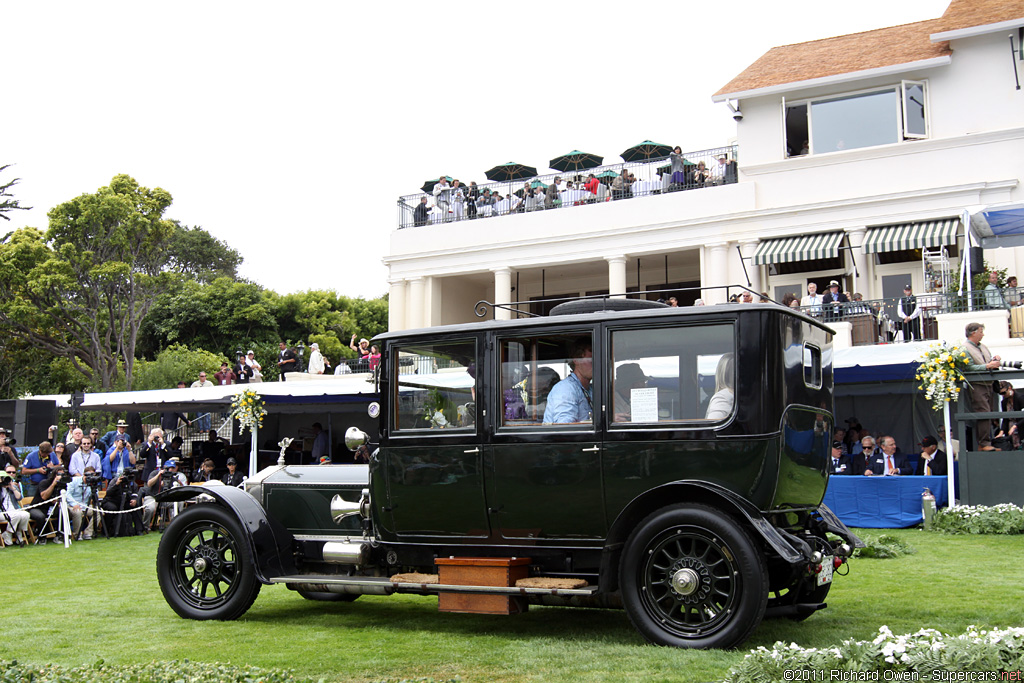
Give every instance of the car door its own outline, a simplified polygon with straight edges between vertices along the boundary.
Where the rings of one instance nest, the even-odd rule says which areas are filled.
[[[388,418],[388,435],[380,456],[387,484],[387,505],[383,507],[385,525],[399,537],[409,540],[418,537],[479,538],[490,534],[484,495],[482,436],[476,398],[478,390],[479,340],[475,337],[425,339],[389,345],[388,391],[391,409]]]
[[[593,374],[599,365],[600,351],[594,326],[542,331],[534,334],[497,335],[492,348],[494,360],[488,374],[495,387],[491,409],[494,433],[487,463],[488,502],[492,528],[504,541],[534,543],[550,540],[602,539],[606,531],[602,501],[600,420],[600,395],[580,398],[581,375]],[[574,397],[578,399],[574,416],[554,404],[557,399],[563,409]]]

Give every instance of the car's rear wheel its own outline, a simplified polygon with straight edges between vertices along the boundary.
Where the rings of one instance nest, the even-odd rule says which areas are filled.
[[[621,561],[621,586],[624,605],[633,624],[644,637],[654,644],[688,648],[729,648],[739,645],[754,631],[763,618],[767,599],[767,571],[763,555],[749,533],[726,513],[701,505],[677,505],[658,510],[642,521],[625,544]]]
[[[233,620],[245,613],[258,596],[262,584],[256,578],[253,558],[244,532],[232,513],[216,505],[197,505],[175,517],[164,533],[157,553],[157,569],[159,584],[166,600],[173,610],[184,618],[203,620]]]

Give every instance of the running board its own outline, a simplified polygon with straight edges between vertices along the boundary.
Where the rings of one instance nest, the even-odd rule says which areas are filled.
[[[427,594],[444,592],[490,594],[516,596],[545,595],[566,596],[594,596],[597,592],[597,586],[573,589],[456,585],[420,583],[392,583],[388,577],[340,577],[336,575],[318,575],[302,574],[296,575],[272,577],[268,581],[272,584],[288,583],[295,584],[311,584],[374,588],[378,589],[390,586],[394,592],[401,593]]]

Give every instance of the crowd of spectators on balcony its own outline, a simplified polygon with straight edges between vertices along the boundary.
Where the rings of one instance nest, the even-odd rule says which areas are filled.
[[[637,196],[714,186],[737,182],[737,164],[722,153],[709,165],[702,160],[694,164],[683,157],[681,149],[677,146],[669,156],[670,164],[658,170],[659,181],[640,181],[630,168],[624,168],[619,172],[579,173],[567,179],[557,175],[547,186],[537,178],[526,180],[520,188],[503,195],[499,189],[480,188],[474,180],[465,185],[459,180],[442,175],[427,195],[422,196],[413,210],[413,225],[419,227],[434,221],[446,222],[544,210],[632,198]]]

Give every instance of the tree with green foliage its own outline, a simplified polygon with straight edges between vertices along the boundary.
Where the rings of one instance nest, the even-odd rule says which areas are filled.
[[[128,175],[119,175],[95,193],[83,195],[54,207],[48,214],[50,225],[45,234],[33,228],[18,230],[0,243],[0,322],[5,324],[9,335],[24,340],[68,361],[91,382],[105,389],[113,387],[122,362],[128,390],[132,388],[132,375],[139,327],[168,276],[169,242],[175,226],[162,215],[173,199],[164,189],[142,187]]]
[[[5,214],[14,210],[27,210],[32,208],[20,206],[20,201],[16,199],[10,194],[10,190],[20,181],[20,178],[16,178],[0,185],[0,218],[10,221],[10,217]],[[0,166],[0,174],[11,166],[9,164]]]
[[[178,221],[173,221],[175,229],[170,238],[168,247],[170,256],[168,267],[173,272],[208,284],[219,277],[237,279],[237,269],[241,264],[243,259],[239,252],[201,228],[182,226]]]
[[[202,348],[231,356],[239,347],[261,342],[277,342],[277,323],[267,296],[257,284],[220,277],[208,283],[184,280],[175,283],[157,299],[144,327],[143,347],[153,353],[171,343],[183,343],[193,348]]]
[[[160,352],[154,360],[150,361],[139,360],[136,374],[135,388],[139,390],[173,388],[180,381],[185,381],[190,385],[195,379],[200,371],[205,371],[210,375],[219,370],[221,362],[228,360],[224,356],[201,349],[193,349],[181,344],[175,344]]]

